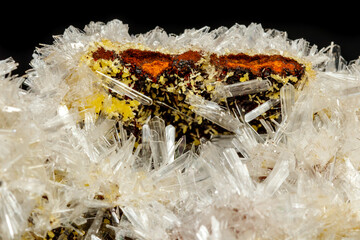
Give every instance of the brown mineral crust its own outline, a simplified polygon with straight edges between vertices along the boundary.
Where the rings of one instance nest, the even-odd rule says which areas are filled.
[[[114,61],[118,56],[115,52],[115,51],[106,50],[102,47],[101,47],[94,52],[93,52],[92,56],[95,61],[100,60],[98,59],[110,60]]]
[[[189,77],[190,73],[197,68],[196,63],[200,60],[202,56],[200,52],[190,50],[179,55],[175,55],[173,58],[173,72],[177,74],[179,76],[185,78]]]
[[[181,61],[193,62],[194,63],[200,60],[201,56],[200,52],[191,50],[188,51],[176,56],[175,57],[176,60]]]
[[[279,55],[266,55],[262,54],[254,55],[249,55],[242,53],[237,54],[232,54],[219,56],[213,53],[210,57],[210,63],[214,65],[217,69],[230,70],[238,70],[242,71],[249,72],[256,77],[266,77],[272,74],[278,75],[282,77],[290,76],[294,76],[300,79],[305,71],[304,66],[295,60],[290,58]]]

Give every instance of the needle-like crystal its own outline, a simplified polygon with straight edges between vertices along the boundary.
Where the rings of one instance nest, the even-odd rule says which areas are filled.
[[[235,117],[229,112],[220,107],[217,103],[210,101],[204,99],[199,96],[194,95],[190,95],[189,94],[188,99],[189,104],[193,107],[193,111],[197,114],[203,117],[224,128],[232,132],[237,132],[238,130],[242,125],[242,123]]]
[[[101,75],[103,80],[107,79],[108,80],[114,85],[111,87],[107,84],[103,82],[103,86],[118,94],[122,95],[126,95],[132,99],[139,101],[141,104],[146,105],[151,105],[153,104],[153,100],[149,97],[131,88],[125,84],[98,71],[96,71],[97,73]]]
[[[252,94],[268,90],[270,89],[272,84],[269,80],[254,79],[249,81],[241,82],[227,85],[221,84],[217,85],[215,89],[214,99],[224,98],[239,96],[245,95]]]
[[[278,104],[279,104],[280,100],[278,99],[271,99],[269,100],[257,107],[251,111],[245,114],[245,121],[248,122],[249,122],[256,118],[262,114],[266,112]]]
[[[286,83],[280,90],[280,94],[281,112],[283,120],[287,119],[289,116],[291,112],[295,102],[295,89],[293,85],[289,83]]]

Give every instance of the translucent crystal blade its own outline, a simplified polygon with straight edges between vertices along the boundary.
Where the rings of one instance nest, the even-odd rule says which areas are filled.
[[[9,134],[13,134],[16,133],[16,129],[0,129],[0,135],[5,134],[3,135],[7,134],[5,135]]]
[[[252,195],[255,188],[253,183],[251,179],[246,165],[242,162],[234,148],[226,148],[224,152],[225,159],[228,161],[229,165],[233,171],[234,176],[237,181],[237,184],[240,189],[241,193],[247,196],[251,196]]]
[[[133,152],[135,141],[136,140],[134,136],[132,135],[131,135],[128,140],[124,143],[116,158],[114,158],[110,161],[112,168],[113,173],[115,174],[129,161],[133,156],[132,152]]]
[[[158,117],[154,117],[149,121],[150,133],[150,145],[152,153],[152,157],[155,170],[156,169],[166,161],[168,156],[165,128],[165,124],[164,120]]]
[[[281,112],[283,121],[288,118],[291,112],[295,102],[295,89],[293,85],[289,83],[286,83],[280,90],[280,96]]]
[[[93,234],[99,233],[98,232],[102,223],[103,218],[104,214],[104,210],[100,209],[99,209],[93,221],[84,238],[86,240],[92,240],[94,239]]]
[[[232,132],[237,132],[242,125],[242,123],[229,112],[221,108],[217,103],[210,101],[204,99],[198,96],[193,95],[189,95],[188,98],[189,104],[193,107],[193,111],[197,114],[203,117],[224,128]]]
[[[262,114],[266,112],[278,104],[279,104],[280,100],[278,99],[271,99],[257,107],[249,112],[245,114],[245,121],[248,122],[249,122],[256,118]]]
[[[273,135],[275,132],[271,124],[267,121],[263,119],[260,119],[260,121],[262,125],[265,129],[267,133],[267,134],[269,137],[273,136]]]
[[[211,138],[211,142],[220,147],[228,147],[232,145],[232,143],[233,139],[237,136],[233,135],[216,135]]]
[[[17,68],[18,64],[19,63],[16,63],[12,57],[10,57],[4,60],[0,60],[0,76],[3,75],[10,73],[12,71]]]
[[[272,85],[270,81],[268,80],[262,80],[257,79],[253,80],[242,82],[226,85],[220,84],[222,85],[217,85],[215,89],[215,98],[217,99],[227,97],[225,98],[245,95],[252,94],[268,90],[270,89]]]
[[[360,86],[356,86],[352,87],[349,87],[342,90],[338,92],[338,96],[342,98],[352,97],[359,96],[360,94]]]
[[[151,148],[150,144],[151,138],[151,133],[150,128],[148,124],[144,124],[142,128],[142,140],[140,158],[141,156],[142,166],[143,168],[148,170],[151,166]]]
[[[129,87],[125,84],[100,72],[98,70],[97,73],[101,75],[103,80],[106,82],[110,81],[111,85],[114,84],[111,88],[108,84],[104,83],[103,86],[118,94],[122,95],[126,95],[132,99],[139,101],[141,104],[146,105],[151,105],[153,104],[153,100],[149,97]]]
[[[333,42],[331,42],[331,44],[326,48],[322,50],[330,57],[330,58],[326,66],[326,70],[330,72],[336,72],[341,70],[346,66],[346,62],[344,58],[341,55],[341,47]]]
[[[13,239],[21,237],[17,235],[22,232],[22,229],[26,221],[25,219],[26,217],[24,211],[12,192],[8,190],[6,185],[0,181],[0,237],[4,237],[6,239]]]
[[[16,112],[20,112],[21,110],[20,108],[11,106],[4,106],[2,109],[3,112],[7,112],[9,113]]]
[[[186,162],[187,164],[191,156],[190,151],[189,151],[175,159],[173,162],[166,165],[161,166],[156,172],[155,171],[152,177],[153,177],[154,181],[158,181],[167,177],[172,174],[174,174],[174,171],[184,169]]]
[[[285,153],[283,158],[278,159],[272,171],[266,179],[264,183],[265,188],[265,192],[271,195],[273,195],[281,186],[287,178],[288,177],[290,172],[289,169],[290,163],[289,159],[284,158],[287,156]]]
[[[165,129],[166,143],[168,155],[168,162],[166,163],[170,163],[174,161],[175,147],[175,127],[171,125],[167,125]]]

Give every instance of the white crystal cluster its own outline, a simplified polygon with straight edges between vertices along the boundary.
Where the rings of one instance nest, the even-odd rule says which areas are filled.
[[[80,239],[105,239],[104,232],[100,230],[105,210],[111,209],[112,222],[105,227],[115,234],[116,239],[195,239],[199,240],[242,239],[360,239],[360,59],[346,63],[340,54],[338,45],[333,44],[321,50],[302,39],[288,40],[286,33],[275,30],[264,30],[259,24],[235,25],[230,28],[187,30],[181,35],[168,34],[159,27],[145,34],[129,36],[127,26],[117,19],[106,24],[92,22],[82,31],[70,26],[62,36],[56,36],[53,44],[35,50],[31,64],[32,68],[24,77],[12,76],[10,72],[17,67],[12,58],[0,61],[0,240],[43,238],[50,231],[61,226],[77,233]],[[195,112],[233,132],[233,136],[219,136],[209,141],[203,141],[199,148],[186,151],[186,138],[175,139],[174,127],[157,117],[152,117],[142,129],[143,143],[135,149],[135,136],[127,134],[116,121],[96,116],[94,109],[77,110],[69,108],[62,102],[64,98],[86,97],[94,92],[94,74],[77,63],[90,43],[103,39],[125,43],[141,44],[155,50],[201,49],[218,53],[239,52],[282,54],[304,59],[311,63],[314,73],[301,91],[296,91],[292,85],[284,85],[280,92],[280,101],[267,103],[245,116],[221,108],[213,102],[195,98],[189,99]],[[261,121],[268,133],[261,136],[249,126],[246,119],[253,118],[275,104],[282,106],[282,120],[274,129],[269,122]],[[80,226],[92,222],[86,232],[79,230]],[[65,230],[58,239],[67,239],[69,232]],[[22,82],[28,86],[30,90],[21,90]]]

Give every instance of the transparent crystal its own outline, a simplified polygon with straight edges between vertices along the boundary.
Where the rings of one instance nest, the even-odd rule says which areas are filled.
[[[329,59],[327,63],[326,70],[330,72],[335,72],[343,70],[346,65],[346,61],[345,60],[341,55],[341,50],[340,46],[331,42],[331,43],[328,47],[323,50],[329,57]]]
[[[268,80],[254,79],[256,80],[251,80],[227,85],[221,84],[216,85],[214,96],[213,100],[215,101],[216,99],[233,97],[245,95],[252,94],[268,90],[272,85],[270,81]]]
[[[168,177],[175,173],[173,172],[175,171],[184,169],[187,164],[189,164],[189,161],[192,159],[191,152],[189,151],[177,158],[172,162],[168,163],[170,164],[163,165],[159,168],[153,173],[152,177],[154,180],[156,182],[160,180]]]
[[[240,189],[240,193],[246,196],[250,196],[254,193],[255,187],[249,173],[246,165],[242,162],[234,148],[226,148],[223,154],[229,165],[231,170],[233,171],[234,177],[237,181],[237,185]]]
[[[168,152],[166,138],[165,124],[164,120],[156,116],[149,121],[150,133],[150,148],[151,146],[153,164],[155,169],[159,168],[164,162],[167,162],[168,154]]]
[[[253,120],[269,110],[273,107],[280,103],[280,100],[278,99],[271,99],[266,102],[260,105],[254,109],[249,112],[245,114],[245,122],[249,122]]]
[[[338,95],[343,98],[350,97],[355,97],[360,95],[360,86],[352,86],[354,87],[349,87],[342,90],[338,92]]]
[[[197,114],[203,117],[224,128],[232,132],[237,132],[242,125],[242,123],[229,112],[221,108],[217,103],[203,99],[201,97],[193,95],[189,95],[188,98],[189,104],[193,107],[193,111]]]
[[[171,125],[169,125],[165,127],[165,132],[166,144],[168,155],[168,160],[167,158],[168,163],[172,163],[174,161],[175,153],[175,127]]]
[[[287,155],[282,155],[279,157],[281,157],[276,163],[273,170],[271,172],[266,179],[264,183],[265,192],[271,195],[272,195],[277,191],[287,178],[289,176],[290,170],[289,168],[290,164],[290,159],[288,159],[284,158],[289,156]]]
[[[4,106],[2,109],[3,112],[10,112],[8,113],[16,112],[20,112],[21,110],[20,108],[11,106]]]
[[[283,121],[285,121],[291,113],[293,107],[295,102],[295,89],[293,85],[289,83],[288,83],[281,87],[280,91],[280,95],[281,113]]]
[[[7,189],[7,187],[4,183],[0,181],[0,228],[1,232],[0,236],[4,238],[5,240],[19,238],[27,219],[25,213],[13,193]]]
[[[11,73],[11,71],[15,70],[17,68],[18,64],[18,63],[15,62],[13,58],[10,57],[4,60],[0,60],[0,76]]]
[[[86,240],[90,240],[97,239],[96,235],[98,233],[103,220],[104,212],[104,210],[100,209],[97,212],[95,217],[93,221],[84,238]]]
[[[275,132],[272,126],[270,123],[268,123],[270,122],[263,119],[258,120],[260,121],[262,125],[265,129],[267,131],[267,135],[270,137],[272,137],[273,136]]]
[[[102,85],[106,88],[120,95],[125,95],[131,98],[132,99],[139,101],[141,104],[146,105],[151,105],[153,104],[153,100],[149,97],[129,87],[125,84],[100,72],[98,71],[96,72],[100,75],[101,75],[105,83]],[[110,81],[110,84],[113,85],[112,87],[107,84],[108,81]]]
[[[142,128],[142,137],[141,152],[140,156],[142,161],[142,164],[145,169],[150,169],[151,165],[151,148],[150,144],[151,138],[151,133],[150,128],[148,124],[144,124]]]

